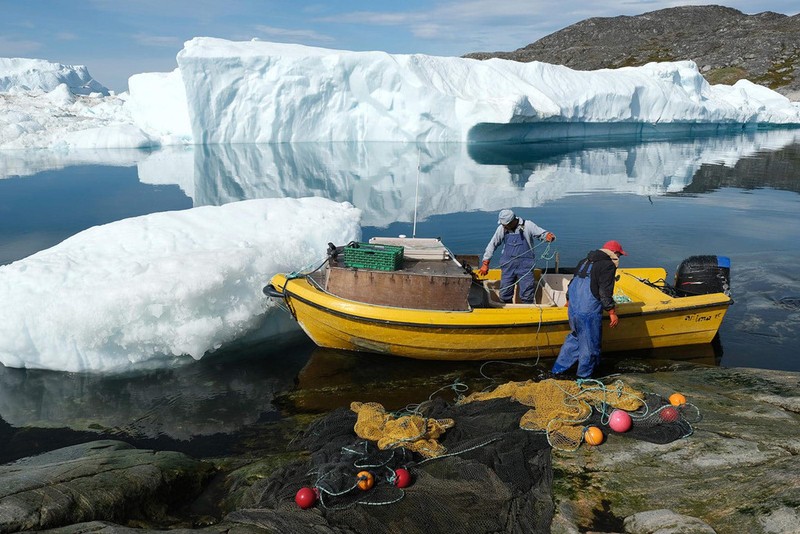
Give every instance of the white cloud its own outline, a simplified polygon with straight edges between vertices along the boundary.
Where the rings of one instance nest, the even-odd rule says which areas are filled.
[[[267,37],[282,40],[295,40],[301,42],[308,41],[324,43],[334,42],[335,39],[330,36],[311,30],[295,29],[281,28],[263,25],[256,25],[255,30]]]
[[[428,23],[424,24],[413,25],[411,29],[413,36],[424,39],[441,39],[446,32],[444,30],[442,26],[436,23]]]
[[[427,11],[390,12],[368,11],[354,11],[334,14],[316,18],[317,22],[331,23],[362,24],[378,26],[401,26],[414,24],[432,20],[431,12]]]
[[[132,36],[135,41],[142,45],[147,46],[166,47],[179,49],[183,44],[183,40],[175,36],[161,36],[138,33]]]
[[[90,4],[100,11],[125,16],[129,15],[149,17],[155,20],[171,17],[187,20],[212,21],[218,17],[226,16],[231,10],[230,2],[220,2],[216,0],[137,0],[133,2],[121,2],[117,0],[89,0]]]
[[[30,40],[21,40],[0,36],[0,56],[5,57],[11,57],[26,56],[41,49],[43,46],[41,42]]]

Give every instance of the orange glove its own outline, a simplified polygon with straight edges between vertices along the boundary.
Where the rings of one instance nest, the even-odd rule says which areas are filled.
[[[556,236],[552,233],[551,232],[547,232],[545,239],[547,242],[551,242],[556,240]]]
[[[489,266],[489,260],[483,260],[481,268],[480,267],[479,272],[482,276],[486,276],[488,274]]]
[[[613,328],[617,326],[619,321],[615,308],[608,311],[610,319],[610,327]]]

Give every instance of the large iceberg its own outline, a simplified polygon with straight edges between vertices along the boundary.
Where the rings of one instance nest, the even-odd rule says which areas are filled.
[[[360,238],[360,211],[351,205],[319,198],[253,200],[175,212],[156,213],[90,228],[53,247],[0,268],[0,293],[4,300],[0,312],[0,362],[6,366],[74,371],[115,371],[151,365],[188,354],[196,359],[230,342],[276,337],[278,322],[265,320],[265,311],[275,304],[261,296],[261,288],[271,275],[325,259],[328,241],[343,242]]]
[[[698,129],[702,125],[800,124],[800,109],[780,94],[744,80],[732,86],[709,86],[692,61],[657,63],[613,70],[581,71],[539,62],[523,63],[498,59],[483,61],[452,57],[390,54],[382,52],[352,52],[268,42],[233,42],[211,38],[196,38],[187,42],[177,57],[185,87],[194,138],[197,144],[350,141],[481,142],[486,141],[519,141],[587,134],[586,124],[601,125],[597,133],[617,132],[608,125],[624,126],[622,133],[642,132],[644,125],[657,126],[665,133]]]
[[[498,59],[483,61],[462,58],[345,51],[257,41],[235,42],[210,37],[190,39],[177,56],[178,69],[169,73],[143,73],[129,78],[129,92],[111,96],[83,95],[91,84],[83,70],[75,68],[74,74],[55,76],[62,66],[29,61],[25,70],[9,59],[0,64],[0,148],[140,148],[182,144],[386,141],[401,142],[522,142],[546,139],[610,135],[661,137],[685,133],[731,131],[764,126],[800,125],[800,105],[769,89],[743,80],[731,86],[708,84],[692,61],[658,63],[612,70],[580,71],[539,62],[523,63]],[[4,68],[14,75],[2,77]]]

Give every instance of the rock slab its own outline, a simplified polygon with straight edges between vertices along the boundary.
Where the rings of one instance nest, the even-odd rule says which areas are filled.
[[[701,368],[685,371],[622,375],[620,379],[639,389],[667,397],[674,392],[682,392],[703,418],[692,425],[694,433],[686,438],[662,445],[634,440],[622,434],[611,434],[603,445],[594,448],[583,446],[574,453],[553,452],[554,493],[560,518],[555,524],[572,524],[583,530],[611,532],[667,532],[675,517],[666,518],[664,511],[701,520],[691,532],[738,533],[799,533],[800,518],[800,374],[756,369]],[[660,517],[662,530],[653,527]]]
[[[194,460],[181,453],[139,450],[123,442],[108,440],[101,440],[60,449],[0,466],[0,533],[49,528],[96,520],[123,521],[132,517],[151,517],[160,513],[168,506],[197,495],[213,468],[210,464]]]

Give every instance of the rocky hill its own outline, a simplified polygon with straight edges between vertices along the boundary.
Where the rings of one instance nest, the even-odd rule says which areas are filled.
[[[684,6],[650,12],[639,15],[586,19],[512,52],[478,52],[464,56],[479,59],[496,57],[524,62],[538,61],[564,65],[577,70],[591,70],[641,65],[655,61],[694,60],[710,84],[731,84],[742,78],[770,87],[796,101],[800,100],[800,14],[789,16],[772,12],[747,15],[735,9],[719,6]]]

